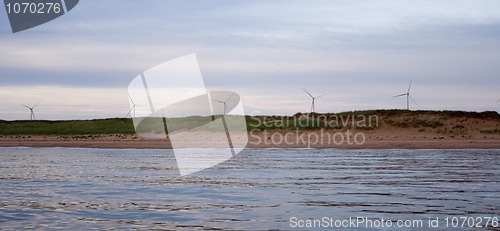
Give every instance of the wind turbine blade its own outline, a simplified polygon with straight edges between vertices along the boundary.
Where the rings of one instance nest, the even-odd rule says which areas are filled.
[[[22,105],[22,106],[27,108],[31,110],[31,107],[30,107],[26,105]]]
[[[499,103],[500,102],[500,98],[499,101],[498,99],[496,103]]]
[[[412,81],[411,79],[408,90],[407,89],[407,93],[409,93],[411,88],[412,82]]]
[[[411,96],[408,95],[411,100],[417,105],[418,105]]]
[[[31,108],[34,108],[39,104],[41,100],[40,100]]]
[[[130,96],[129,94],[129,98],[133,105],[135,106],[135,102],[133,100]]]
[[[325,94],[315,97],[316,99],[322,97],[326,96],[328,94]]]
[[[393,98],[399,97],[407,95],[406,93],[404,94],[397,95],[392,97]]]
[[[213,101],[221,103],[226,103],[224,101],[216,100],[211,100]]]
[[[303,90],[312,98],[314,98],[309,92],[304,89]]]
[[[227,99],[223,102],[228,102],[233,96],[233,94],[231,94],[231,96]]]
[[[131,117],[131,113],[134,108],[133,106],[128,112],[126,116],[127,118],[130,114]]]

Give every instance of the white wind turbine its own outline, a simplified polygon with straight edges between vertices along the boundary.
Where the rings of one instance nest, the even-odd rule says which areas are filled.
[[[35,120],[34,108],[38,105],[40,101],[38,102],[34,105],[35,106],[30,107],[26,105],[21,105],[24,107],[28,108],[30,111],[30,118],[31,120]]]
[[[224,107],[224,115],[223,113],[224,117],[227,113],[227,107],[226,103],[233,97],[233,94],[231,94],[229,98],[228,97],[225,101],[217,100],[212,100],[219,103],[222,103]]]
[[[314,96],[304,89],[303,89],[312,99],[311,109],[311,113],[314,113],[315,111],[315,99],[325,96],[326,94],[314,97]]]
[[[415,104],[417,104],[410,95],[410,91],[412,83],[412,81],[411,79],[407,92],[399,95],[394,96],[393,98],[404,96],[406,96],[407,100],[407,110],[409,110],[409,102],[410,98]]]
[[[129,94],[129,98],[132,104],[132,106],[128,112],[126,117],[132,116],[130,117],[135,118],[136,111],[135,108],[136,110],[136,105],[130,96]]]

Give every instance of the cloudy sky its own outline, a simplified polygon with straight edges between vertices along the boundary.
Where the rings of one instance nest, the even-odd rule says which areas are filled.
[[[406,99],[391,97],[405,92],[411,79],[413,83],[411,94],[417,103],[410,105],[412,109],[485,111],[490,110],[500,111],[500,67],[500,1],[244,1],[82,0],[71,12],[43,25],[22,32],[12,33],[4,7],[0,11],[0,120],[29,119],[29,111],[20,104],[33,105],[40,101],[35,111],[37,119],[77,119],[115,117],[124,117],[128,110],[127,85],[139,74],[158,64],[192,53],[196,53],[206,87],[211,90],[228,90],[237,92],[241,95],[247,114],[290,114],[309,110],[310,100],[302,88],[316,95],[328,94],[317,100],[316,110],[320,112],[338,112],[350,110],[406,108]]]

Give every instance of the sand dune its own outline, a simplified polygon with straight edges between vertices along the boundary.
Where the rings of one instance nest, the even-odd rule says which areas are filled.
[[[395,148],[422,149],[437,149],[444,148],[448,149],[483,148],[500,148],[500,116],[495,112],[478,113],[456,112],[434,112],[428,111],[412,112],[372,111],[363,113],[353,113],[318,115],[298,114],[292,117],[285,117],[288,122],[293,118],[300,120],[320,121],[322,126],[307,129],[287,126],[279,127],[284,117],[272,117],[266,118],[268,127],[262,125],[254,128],[250,125],[248,134],[249,140],[246,147],[252,148],[376,148],[390,149]],[[135,135],[111,134],[90,134],[85,136],[57,135],[6,135],[0,136],[0,146],[59,147],[116,148],[171,148],[170,139],[148,139],[139,137]],[[212,136],[210,131],[194,135],[187,133],[184,139],[177,137],[177,143],[186,142],[186,146],[195,143],[202,147],[225,146],[225,142],[221,140],[214,140],[216,136]],[[368,114],[374,116],[368,118]],[[334,126],[324,126],[326,124]]]

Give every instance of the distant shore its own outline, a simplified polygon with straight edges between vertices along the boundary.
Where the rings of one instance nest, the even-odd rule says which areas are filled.
[[[264,135],[260,133],[262,140],[251,137],[246,147],[249,148],[328,148],[351,149],[500,149],[500,138],[491,137],[472,139],[460,139],[439,137],[435,139],[432,137],[403,137],[398,134],[398,138],[382,137],[377,133],[367,134],[371,137],[361,144],[354,143],[350,144],[344,143],[340,144],[328,143],[327,142],[305,143],[298,142],[291,144],[267,142],[263,141]],[[170,149],[171,145],[169,139],[146,139],[131,135],[116,135],[90,139],[66,139],[54,136],[34,136],[22,138],[16,138],[4,137],[0,138],[0,147],[62,147],[85,148],[138,149]]]
[[[496,112],[427,111],[385,110],[374,110],[339,113],[317,114],[298,113],[292,116],[246,116],[248,135],[248,144],[242,136],[236,140],[242,147],[245,143],[247,148],[328,148],[351,149],[500,149],[500,115]],[[143,138],[135,134],[132,120],[123,118],[76,121],[0,121],[0,147],[14,147],[18,146],[35,147],[118,148],[133,148],[144,149],[151,148],[166,149],[172,147],[169,139],[153,139]],[[193,134],[182,129],[178,132],[187,134],[176,139],[176,145],[180,144],[186,147],[210,147],[227,146],[226,134],[221,135],[202,130],[197,131],[201,134]],[[190,121],[184,117],[175,122],[181,128]]]

